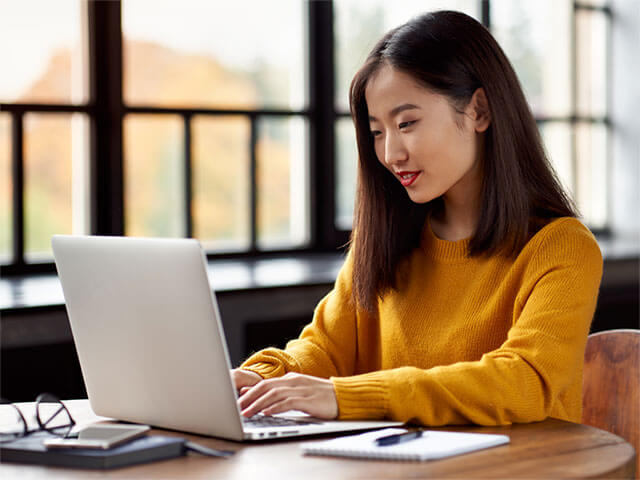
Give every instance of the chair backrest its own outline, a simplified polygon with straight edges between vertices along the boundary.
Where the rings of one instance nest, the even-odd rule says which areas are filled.
[[[623,438],[633,445],[636,451],[636,479],[640,473],[640,330],[625,329],[604,331],[593,334],[588,337],[585,355],[583,389],[583,410],[582,423],[606,430]]]

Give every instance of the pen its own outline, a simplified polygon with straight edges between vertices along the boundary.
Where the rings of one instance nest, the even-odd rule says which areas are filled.
[[[405,433],[386,436],[378,438],[375,442],[379,446],[386,446],[393,445],[401,443],[415,439],[421,437],[423,432],[420,430]]]

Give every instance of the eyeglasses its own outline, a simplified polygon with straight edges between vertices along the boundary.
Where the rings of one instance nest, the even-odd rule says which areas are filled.
[[[71,430],[76,423],[65,405],[54,395],[47,393],[43,393],[38,396],[35,403],[35,417],[38,427],[30,429],[24,414],[15,404],[11,403],[4,399],[0,399],[0,403],[10,405],[13,409],[16,417],[17,429],[14,423],[13,428],[8,428],[0,427],[0,443],[6,442],[32,434],[32,433],[44,431],[53,435],[65,438],[69,437]]]

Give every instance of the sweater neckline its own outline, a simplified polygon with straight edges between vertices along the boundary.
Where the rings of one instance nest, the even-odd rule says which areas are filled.
[[[430,217],[427,217],[423,230],[422,239],[423,247],[427,254],[436,259],[451,261],[464,260],[468,259],[468,249],[471,237],[455,241],[450,241],[439,238],[432,230]]]

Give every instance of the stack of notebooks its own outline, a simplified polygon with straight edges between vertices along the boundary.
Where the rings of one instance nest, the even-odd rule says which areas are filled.
[[[0,460],[3,462],[37,464],[89,469],[108,469],[173,458],[184,455],[185,449],[185,438],[180,438],[154,435],[141,437],[126,443],[107,450],[95,449],[47,449],[42,443],[44,438],[51,438],[48,434],[43,432],[24,437],[13,441],[0,444]]]
[[[439,459],[509,443],[509,437],[504,435],[435,431],[427,430],[422,432],[422,436],[412,440],[392,445],[380,446],[375,442],[379,438],[395,434],[407,433],[406,429],[390,428],[357,435],[342,437],[330,440],[306,443],[301,445],[302,452],[309,455],[319,455],[373,459],[389,460],[422,461]]]

